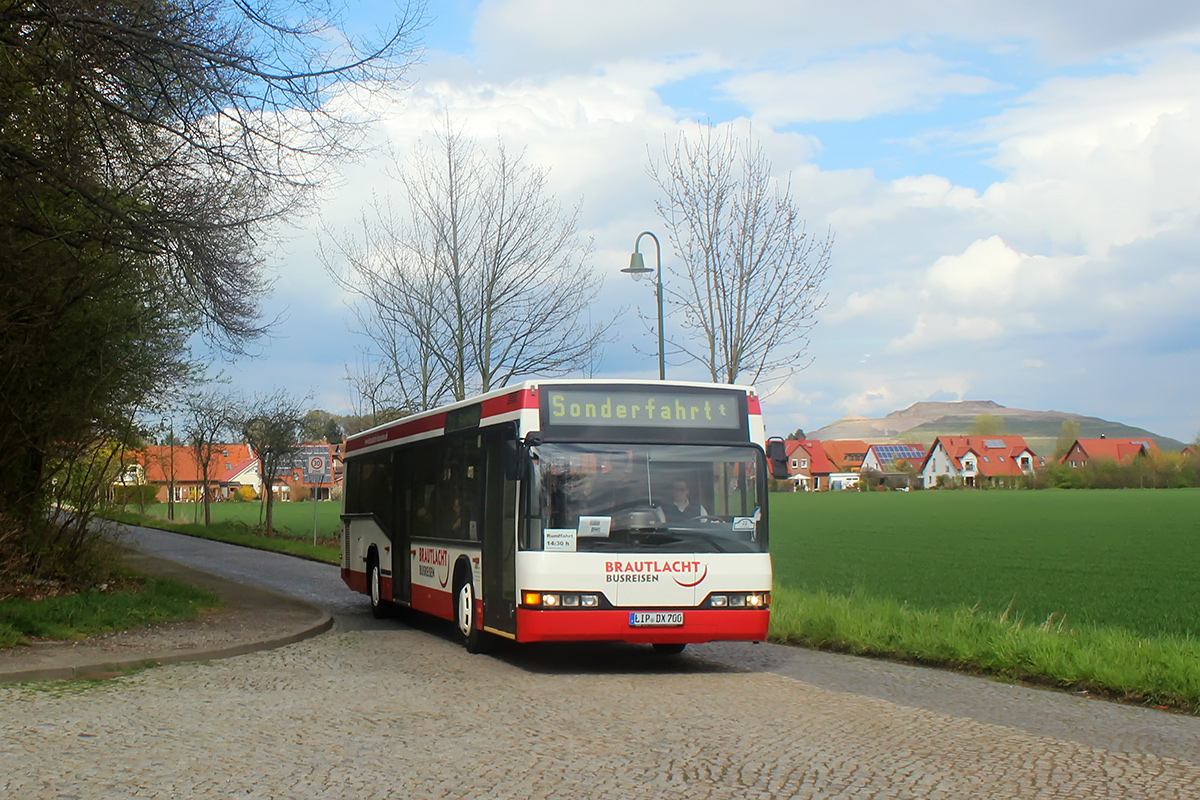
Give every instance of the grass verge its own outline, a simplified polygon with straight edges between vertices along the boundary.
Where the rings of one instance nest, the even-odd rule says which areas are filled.
[[[0,601],[0,647],[10,647],[26,643],[33,638],[77,640],[104,633],[130,629],[158,623],[192,620],[221,607],[216,595],[176,581],[164,578],[149,578],[139,586],[112,592],[93,591],[67,596],[35,600],[19,599]]]
[[[216,522],[210,525],[191,523],[170,522],[154,517],[116,510],[107,510],[101,513],[105,518],[132,525],[149,527],[242,546],[282,553],[312,560],[336,565],[340,563],[340,549],[335,539],[319,539],[317,544],[313,545],[310,538],[298,538],[285,531],[279,532],[274,536],[267,537],[258,529],[238,521]]]
[[[1038,625],[965,606],[950,610],[923,610],[856,592],[851,597],[777,587],[772,596],[771,637],[773,641],[962,670],[1012,680],[1092,693],[1129,702],[1182,709],[1195,713],[1200,710],[1200,641],[1184,636],[1143,637],[1122,628],[1066,627],[1050,619]]]

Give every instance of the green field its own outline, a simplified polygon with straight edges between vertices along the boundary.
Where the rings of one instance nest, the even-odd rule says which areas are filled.
[[[1038,626],[1050,619],[1054,626],[1123,628],[1141,636],[1199,636],[1200,626],[1200,489],[1133,491],[931,491],[904,493],[821,493],[772,495],[771,543],[777,588],[894,600],[914,609],[952,609],[971,606]]]
[[[313,533],[313,501],[301,502],[277,502],[273,504],[273,526],[277,534],[291,538],[311,540]],[[261,504],[257,502],[224,502],[210,504],[212,524],[229,523],[241,524],[253,528],[259,525]],[[340,534],[341,501],[322,501],[317,503],[317,532],[320,539],[337,539]],[[203,525],[203,508],[199,504],[187,503],[175,503],[175,523],[192,523],[198,520]],[[156,519],[167,520],[168,504],[151,504],[146,507],[145,515]],[[137,505],[131,505],[127,507],[130,512],[138,512]]]

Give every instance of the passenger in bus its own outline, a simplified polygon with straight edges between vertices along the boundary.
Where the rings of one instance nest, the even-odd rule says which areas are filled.
[[[707,516],[707,512],[702,505],[691,503],[690,492],[687,482],[682,480],[673,481],[671,500],[664,504],[663,508],[668,520],[681,520]]]

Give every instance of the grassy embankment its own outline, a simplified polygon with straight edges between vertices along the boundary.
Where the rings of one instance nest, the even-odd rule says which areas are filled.
[[[336,565],[340,560],[339,546],[341,503],[337,501],[317,502],[317,545],[313,544],[313,502],[281,502],[273,505],[273,537],[266,537],[260,522],[260,504],[229,502],[211,504],[212,525],[194,521],[199,517],[202,521],[203,510],[195,504],[175,503],[175,521],[167,522],[167,504],[153,504],[146,507],[144,515],[132,506],[124,510],[108,510],[103,513],[106,517],[134,525],[143,525],[254,548],[274,551]]]
[[[783,495],[772,497],[772,549],[776,576],[771,635],[777,640],[860,654],[876,655],[1088,691],[1153,704],[1200,710],[1200,585],[1193,578],[1200,559],[1200,490],[1156,491],[1022,491]]]
[[[78,640],[104,633],[129,629],[159,623],[191,620],[220,607],[220,602],[216,595],[173,580],[152,578],[142,581],[126,578],[122,582],[126,586],[117,591],[91,591],[73,595],[40,599],[13,599],[0,601],[0,649],[26,643],[32,638]]]

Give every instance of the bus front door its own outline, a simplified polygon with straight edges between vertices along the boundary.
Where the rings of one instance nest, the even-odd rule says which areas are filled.
[[[488,433],[484,438],[484,447],[486,454],[484,520],[482,543],[483,622],[485,627],[496,631],[515,635],[516,584],[515,577],[516,517],[516,483],[505,476],[502,467],[502,444],[505,437],[515,437],[515,430]]]

